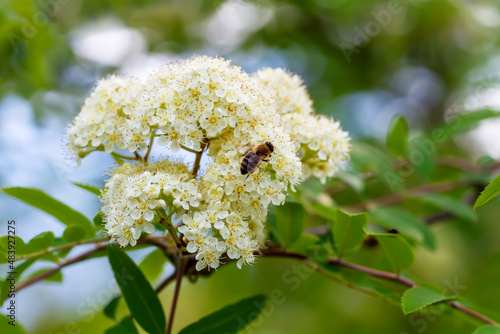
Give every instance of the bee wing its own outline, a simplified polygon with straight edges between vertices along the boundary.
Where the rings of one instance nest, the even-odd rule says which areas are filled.
[[[254,171],[258,166],[262,160],[257,154],[251,154],[248,156],[247,167],[247,171],[250,173]]]
[[[236,148],[238,151],[238,152],[242,154],[242,156],[246,155],[252,148],[252,146],[250,145],[238,145],[240,146],[236,146]]]

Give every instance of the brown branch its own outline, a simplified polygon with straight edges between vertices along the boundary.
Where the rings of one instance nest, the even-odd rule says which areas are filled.
[[[75,246],[93,243],[105,242],[106,241],[110,239],[107,237],[101,237],[103,238],[98,238],[79,241],[59,246],[46,249],[46,250],[34,253],[26,254],[17,256],[16,259],[20,260],[23,259],[28,259],[34,257],[42,256],[51,253],[75,247]]]
[[[172,330],[175,313],[181,286],[182,280],[184,273],[187,260],[180,255],[179,254],[178,261],[176,271],[176,281],[174,293],[171,307],[167,325],[166,334],[171,334]]]
[[[24,282],[19,284],[16,288],[16,292],[17,292],[42,280],[56,273],[63,268],[67,266],[78,262],[84,259],[101,250],[107,249],[110,243],[97,244],[94,248],[74,257],[67,259],[61,263],[57,266],[46,271]],[[164,236],[160,237],[156,236],[148,236],[148,237],[139,239],[137,244],[150,244],[169,251],[172,249],[160,240],[166,237]],[[113,243],[113,244],[118,246],[118,243]],[[95,239],[96,241],[101,239]]]
[[[192,173],[195,179],[197,177],[200,166],[201,159],[205,150],[206,146],[207,148],[207,144],[205,141],[201,146],[201,151],[196,153],[196,156],[195,161],[193,167]]]
[[[418,284],[409,279],[403,277],[397,274],[389,272],[386,272],[363,266],[352,263],[345,262],[337,258],[328,258],[327,263],[330,265],[335,265],[366,273],[368,275],[386,280],[394,281],[409,287],[417,287]],[[265,256],[273,256],[291,258],[303,261],[310,261],[306,255],[287,251],[287,250],[268,248],[270,249],[262,249],[259,253]],[[448,305],[460,311],[478,319],[488,324],[494,325],[498,325],[495,321],[487,317],[456,302],[447,302]]]
[[[52,275],[54,274],[63,268],[67,266],[75,263],[86,258],[91,255],[99,251],[107,248],[109,244],[102,244],[98,245],[94,248],[75,257],[68,259],[60,264],[56,267],[48,270],[39,275],[32,278],[31,279],[19,284],[16,288],[16,292],[17,292]]]
[[[158,293],[160,292],[174,280],[176,279],[176,272],[178,271],[174,271],[171,275],[167,276],[155,289],[155,292]]]

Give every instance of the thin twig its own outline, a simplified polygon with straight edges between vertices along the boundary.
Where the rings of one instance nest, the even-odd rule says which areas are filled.
[[[180,145],[181,148],[189,152],[196,154],[201,153],[193,149],[187,147],[183,145]]]
[[[346,262],[336,258],[328,258],[327,264],[339,266],[366,273],[371,276],[400,283],[409,287],[417,287],[418,284],[409,279],[403,277],[397,274],[389,272],[386,272],[363,266],[352,263]],[[265,256],[274,256],[291,258],[305,261],[309,261],[308,257],[305,255],[280,249],[274,249],[271,248],[267,249],[262,249],[259,253]],[[456,302],[448,302],[447,304],[456,309],[480,320],[488,324],[495,325],[499,325],[495,321],[487,317]]]
[[[153,145],[154,140],[154,136],[153,134],[150,138],[150,142],[148,148],[148,149],[144,157],[144,161],[147,162]]]
[[[166,334],[171,334],[172,330],[175,313],[181,286],[182,280],[184,274],[185,266],[187,260],[180,255],[178,257],[178,264],[176,270],[176,281],[174,293],[171,307],[167,325]]]
[[[98,245],[94,248],[75,257],[68,259],[60,264],[56,267],[48,270],[39,275],[36,276],[24,282],[19,284],[16,288],[16,292],[17,292],[25,288],[46,278],[54,274],[63,268],[67,266],[75,263],[86,258],[91,255],[99,251],[107,248],[109,244],[102,244]]]
[[[101,237],[103,238],[98,238],[79,241],[55,247],[49,248],[45,250],[39,252],[21,255],[20,255],[15,258],[19,260],[23,259],[27,259],[35,257],[41,256],[63,250],[75,247],[75,246],[87,244],[92,243],[96,243],[108,241],[110,239],[107,237]]]
[[[171,275],[167,276],[155,289],[155,292],[158,293],[160,292],[173,281],[176,279],[176,275],[177,271],[174,271]]]
[[[200,166],[201,159],[204,151],[207,146],[207,144],[208,143],[204,142],[201,147],[201,151],[196,153],[196,156],[192,171],[193,175],[195,178],[197,177]]]
[[[116,157],[123,159],[130,160],[138,160],[137,156],[133,157],[127,156],[114,152],[111,153],[111,154]]]

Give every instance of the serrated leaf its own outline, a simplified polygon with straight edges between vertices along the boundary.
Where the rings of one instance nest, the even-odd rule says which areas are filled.
[[[110,244],[108,248],[108,254],[109,260],[119,287],[131,313],[142,328],[149,333],[156,334],[165,334],[166,322],[164,311],[157,295],[146,278],[139,268],[125,252]]]
[[[86,229],[89,236],[95,232],[91,222],[82,214],[50,196],[41,190],[29,188],[15,187],[3,188],[3,191],[7,194],[16,198],[45,212],[51,215],[67,226],[74,224],[79,225]]]
[[[166,256],[161,249],[156,249],[149,254],[140,262],[139,267],[141,270],[150,281],[156,280],[163,271],[163,266],[167,260]]]
[[[396,115],[391,121],[388,130],[386,140],[386,146],[395,156],[399,156],[406,157],[408,153],[408,145],[409,129],[408,124],[404,117]]]
[[[105,334],[139,334],[139,333],[133,321],[130,317],[124,317],[119,323],[105,331]]]
[[[62,237],[63,241],[67,243],[79,241],[83,240],[85,237],[86,233],[85,229],[78,225],[69,225],[64,231]]]
[[[499,175],[490,182],[481,193],[474,205],[473,210],[480,207],[488,202],[500,193],[500,175]]]
[[[476,217],[472,210],[466,204],[461,201],[456,200],[441,194],[428,194],[417,198],[419,200],[425,202],[445,211],[447,211],[451,213],[457,217],[465,221],[472,223],[476,221]]]
[[[290,244],[291,244],[299,238],[304,228],[305,220],[305,211],[302,205],[298,203],[293,203],[286,202],[284,205],[276,207],[276,219],[274,228],[271,227],[272,232],[274,233],[277,240],[284,248],[288,248]]]
[[[17,334],[25,334],[27,333],[23,327],[19,324],[18,320],[17,316],[14,322],[15,326],[10,325],[9,322],[13,320],[9,317],[5,315],[0,313],[0,333]]]
[[[107,305],[104,307],[103,312],[107,317],[111,319],[115,319],[116,318],[115,314],[119,304],[120,298],[121,300],[121,295],[118,295],[109,301]]]
[[[440,293],[430,289],[423,287],[414,287],[405,291],[402,297],[401,301],[403,313],[407,315],[420,310],[428,306],[441,302],[452,300],[453,298],[444,295]]]
[[[340,258],[345,254],[351,252],[360,246],[366,235],[365,228],[368,221],[368,215],[365,213],[350,215],[337,208],[336,213],[336,218],[332,228],[332,237],[334,242],[333,246]]]
[[[370,219],[382,226],[389,228],[393,228],[397,230],[401,233],[416,241],[431,250],[436,250],[436,243],[435,238],[429,227],[418,218],[407,212],[397,208],[387,207],[378,207],[370,210]]]
[[[485,325],[475,330],[472,334],[500,334],[500,327],[491,325]]]
[[[414,254],[413,250],[406,240],[399,235],[395,234],[372,234],[377,240],[379,244],[388,258],[396,273],[400,273],[404,270],[411,266],[414,260]]]
[[[98,196],[100,196],[101,192],[101,189],[97,187],[91,185],[83,184],[75,182],[71,182],[75,185],[81,188]]]
[[[259,295],[244,299],[236,303],[227,306],[207,316],[188,326],[179,332],[179,334],[217,334],[221,333],[228,334],[234,334],[240,332],[260,314],[266,305],[267,301],[266,297],[263,295]]]

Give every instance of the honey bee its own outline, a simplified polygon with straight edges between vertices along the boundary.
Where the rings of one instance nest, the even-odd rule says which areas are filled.
[[[274,145],[270,142],[266,142],[253,147],[249,148],[241,155],[244,156],[240,169],[242,175],[248,174],[247,177],[256,170],[259,165],[262,161],[268,162],[267,158],[273,153],[274,149]]]

